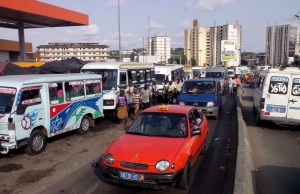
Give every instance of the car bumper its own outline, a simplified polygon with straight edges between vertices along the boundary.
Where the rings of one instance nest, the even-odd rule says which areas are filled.
[[[196,107],[197,109],[201,109],[201,112],[206,116],[217,116],[218,114],[218,107]]]
[[[280,117],[268,116],[264,116],[263,112],[260,112],[259,114],[259,118],[263,121],[270,121],[275,123],[279,125],[298,125],[300,124],[300,120],[298,119],[292,119],[284,117]]]
[[[112,182],[130,186],[140,187],[156,189],[162,189],[170,187],[175,186],[176,182],[181,178],[183,173],[183,169],[178,171],[179,172],[168,174],[153,174],[141,173],[145,176],[143,181],[137,181],[124,179],[119,177],[119,174],[120,170],[116,168],[110,167],[103,164],[100,164],[101,170],[103,174],[107,180]]]

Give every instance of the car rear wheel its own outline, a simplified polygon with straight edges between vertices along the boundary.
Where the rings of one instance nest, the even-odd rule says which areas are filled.
[[[90,118],[86,115],[84,116],[83,117],[81,121],[80,127],[77,132],[82,135],[88,133],[90,129]]]
[[[256,125],[259,126],[263,127],[264,122],[260,119],[259,114],[260,113],[257,113],[256,120]]]
[[[189,185],[190,187],[191,175],[190,170],[191,166],[190,161],[189,159],[186,163],[183,173],[182,177],[179,182],[179,188],[184,189],[188,189]]]

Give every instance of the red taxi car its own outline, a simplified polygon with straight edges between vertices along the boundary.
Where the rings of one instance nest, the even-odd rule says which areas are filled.
[[[154,106],[143,111],[127,130],[124,134],[112,143],[103,154],[100,166],[103,174],[107,180],[117,183],[133,186],[152,188],[159,189],[177,185],[183,189],[187,189],[190,184],[190,170],[200,153],[204,154],[206,150],[206,141],[209,130],[207,118],[193,106],[171,105],[165,106]]]

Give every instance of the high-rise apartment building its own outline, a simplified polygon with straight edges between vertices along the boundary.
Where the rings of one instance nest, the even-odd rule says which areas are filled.
[[[299,55],[300,30],[300,26],[295,26],[288,24],[287,25],[275,26],[273,26],[267,27],[266,32],[266,40],[265,61],[265,65],[273,65],[290,64],[294,62],[295,56],[295,55]]]
[[[166,36],[156,36],[152,37],[148,37],[147,41],[147,45],[148,55],[153,56],[160,56],[160,61],[158,62],[167,63],[171,56],[171,49],[170,42],[170,38]]]
[[[189,64],[193,63],[191,61],[192,58],[196,60],[197,67],[198,66],[209,66],[210,64],[210,33],[209,28],[199,27],[195,27],[192,29],[186,29],[184,32],[184,53],[187,59],[187,63]]]
[[[108,52],[107,50],[108,46],[104,45],[100,45],[97,43],[50,43],[47,45],[41,45],[36,48],[38,48],[37,52],[40,53],[40,60],[43,61],[61,60],[73,57],[75,57],[82,60],[91,61],[106,61],[108,57]]]
[[[232,66],[236,66],[240,65],[241,57],[241,43],[242,27],[239,25],[228,25],[209,27],[198,27],[198,20],[193,20],[193,29],[186,29],[184,32],[184,53],[190,63],[192,58],[196,60],[196,66],[218,66],[223,65]],[[235,43],[232,51],[233,55],[232,59],[226,61],[222,60],[222,40],[230,40]]]

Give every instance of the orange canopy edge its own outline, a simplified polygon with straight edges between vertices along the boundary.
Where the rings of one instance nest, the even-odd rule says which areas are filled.
[[[23,22],[24,28],[34,28],[55,27],[72,26],[76,26],[89,25],[89,20],[88,15],[77,12],[59,7],[45,3],[34,0],[0,0],[0,27],[10,28],[17,29],[19,22]]]

